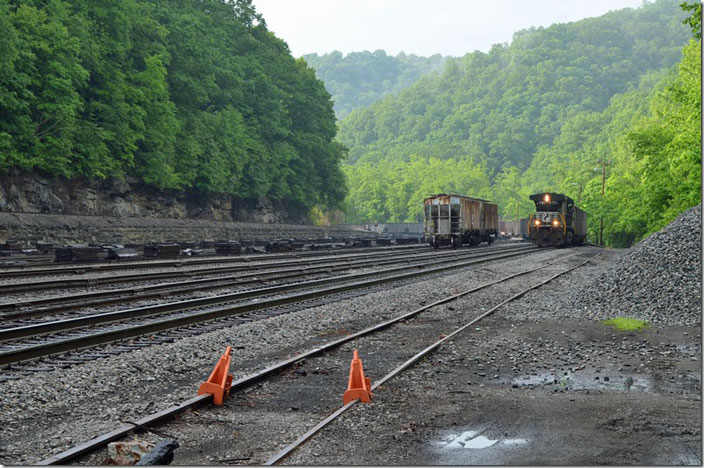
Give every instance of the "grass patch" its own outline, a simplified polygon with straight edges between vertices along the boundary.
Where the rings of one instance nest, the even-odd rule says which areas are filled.
[[[625,317],[616,317],[618,318],[609,319],[602,322],[603,324],[611,326],[618,330],[627,331],[640,330],[649,327],[649,322]]]

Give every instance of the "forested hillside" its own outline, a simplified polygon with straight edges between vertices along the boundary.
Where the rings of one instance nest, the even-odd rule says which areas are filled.
[[[600,111],[608,106],[610,98],[636,84],[645,72],[671,66],[679,60],[681,48],[687,41],[687,28],[680,23],[685,16],[675,0],[661,0],[635,10],[627,9],[611,12],[601,17],[517,32],[509,46],[495,45],[488,54],[476,52],[448,61],[441,76],[426,76],[406,90],[364,109],[356,110],[341,122],[339,140],[350,148],[349,161],[407,160],[412,154],[443,159],[471,156],[478,162],[483,158],[494,174],[506,163],[526,169],[538,147],[551,144],[566,118],[580,111]]]
[[[425,77],[405,91],[367,108],[354,111],[341,123],[340,140],[350,146],[350,164],[346,169],[351,189],[347,202],[349,220],[412,221],[419,219],[422,196],[438,191],[453,191],[495,200],[506,218],[526,216],[532,209],[528,194],[551,189],[569,194],[590,213],[590,239],[598,240],[602,216],[604,220],[604,241],[614,245],[627,245],[669,222],[681,211],[700,202],[701,150],[701,79],[700,38],[689,39],[694,33],[682,21],[696,11],[685,11],[673,0],[660,0],[638,8],[611,12],[602,17],[518,32],[510,46],[496,46],[487,54],[476,52],[448,62],[441,77]]]
[[[305,207],[318,203],[336,205],[345,196],[345,183],[339,164],[345,149],[335,141],[336,122],[329,93],[303,60],[294,60],[286,44],[268,31],[264,20],[254,9],[250,0],[210,0],[195,2],[164,2],[153,0],[127,0],[116,2],[96,2],[88,0],[0,0],[0,172],[39,170],[53,176],[99,178],[132,176],[157,188],[182,189],[201,194],[229,194],[244,199],[266,196]]]
[[[402,52],[395,56],[387,55],[383,49],[372,52],[367,51],[350,53],[344,56],[341,52],[336,51],[322,55],[314,54],[303,55],[303,59],[315,70],[317,75],[325,84],[326,88],[333,97],[335,111],[338,119],[342,119],[356,108],[367,106],[387,95],[397,92],[408,87],[420,77],[425,74],[442,71],[446,58],[438,54],[428,57],[420,57],[412,54],[408,55]]]

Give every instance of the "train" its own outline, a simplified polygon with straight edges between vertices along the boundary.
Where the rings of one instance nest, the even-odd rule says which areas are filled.
[[[535,203],[536,212],[529,217],[528,224],[528,238],[539,247],[548,246],[580,245],[586,241],[587,231],[587,213],[577,207],[573,199],[563,194],[548,192],[532,194],[529,198]]]
[[[464,244],[474,245],[484,242],[491,244],[495,240],[499,226],[497,205],[489,201],[456,194],[439,193],[424,198],[424,240],[435,248],[446,245],[453,247],[458,247]]]
[[[519,237],[524,239],[528,239],[528,231],[527,227],[529,219],[527,217],[516,220],[499,220],[499,237],[504,238]]]

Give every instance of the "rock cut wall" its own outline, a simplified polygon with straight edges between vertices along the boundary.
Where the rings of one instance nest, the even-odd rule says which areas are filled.
[[[376,234],[356,230],[285,224],[264,224],[240,222],[225,222],[209,220],[172,219],[156,218],[125,218],[94,216],[62,215],[15,213],[0,213],[0,244],[14,238],[30,246],[39,241],[49,242],[58,245],[82,243],[113,244],[141,244],[151,242],[221,240],[266,240],[297,237],[305,239],[340,236],[375,237]]]
[[[305,214],[292,208],[261,198],[257,200],[237,200],[227,196],[219,196],[206,199],[191,195],[183,191],[160,191],[140,184],[133,178],[100,180],[49,178],[36,173],[20,174],[0,175],[0,212],[21,213],[33,213],[140,218],[202,219],[220,221],[239,221],[263,223],[289,223],[304,224]]]

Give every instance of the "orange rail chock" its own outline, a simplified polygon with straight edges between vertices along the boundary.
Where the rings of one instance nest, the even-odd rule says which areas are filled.
[[[198,395],[209,393],[213,394],[213,400],[216,405],[222,405],[225,397],[229,396],[233,376],[229,373],[229,369],[231,360],[231,346],[227,346],[225,353],[220,358],[217,364],[207,380],[200,385]]]
[[[343,404],[346,404],[351,401],[357,399],[364,403],[370,403],[372,398],[371,387],[371,382],[369,378],[365,378],[361,359],[359,358],[358,351],[354,349],[353,359],[351,365],[348,387],[343,396]]]

